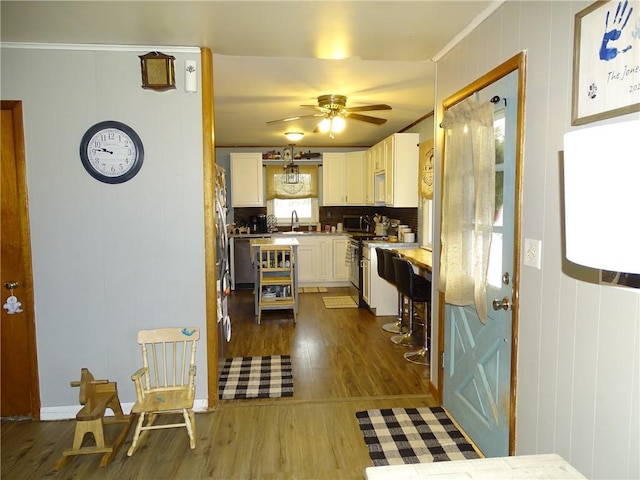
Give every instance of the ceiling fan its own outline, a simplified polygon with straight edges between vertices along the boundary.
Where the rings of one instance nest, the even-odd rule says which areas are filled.
[[[356,112],[384,110],[391,110],[391,106],[384,104],[369,105],[349,108],[346,107],[347,97],[343,95],[328,94],[319,96],[317,105],[301,105],[301,107],[317,110],[319,112],[313,114],[289,117],[272,121],[268,121],[266,125],[271,125],[308,118],[321,117],[323,118],[314,131],[329,132],[332,138],[334,133],[339,133],[344,127],[346,119],[351,119],[379,125],[386,123],[387,119],[365,115]]]

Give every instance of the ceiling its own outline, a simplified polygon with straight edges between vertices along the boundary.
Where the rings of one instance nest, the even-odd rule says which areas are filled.
[[[141,1],[137,2],[87,1],[2,1],[0,39],[4,42],[128,45],[209,47],[213,53],[215,126],[216,146],[274,146],[287,144],[284,131],[303,131],[306,137],[296,143],[300,147],[331,147],[368,146],[414,123],[434,110],[434,64],[431,60],[471,24],[483,18],[502,1],[318,1]],[[300,104],[315,104],[318,95],[339,94],[348,96],[347,107],[384,103],[393,107],[390,111],[363,112],[369,115],[386,118],[387,122],[379,126],[348,119],[345,131],[331,139],[328,134],[312,133],[318,120],[313,118],[267,126],[266,121],[295,116],[311,114],[313,110],[301,108]]]

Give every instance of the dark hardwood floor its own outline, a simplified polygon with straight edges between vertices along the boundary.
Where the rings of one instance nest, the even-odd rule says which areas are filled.
[[[327,293],[301,293],[297,326],[290,311],[268,311],[263,313],[262,324],[258,326],[253,315],[253,297],[250,291],[232,292],[229,312],[233,322],[232,338],[226,356],[256,356],[280,354],[291,356],[294,376],[294,397],[274,399],[224,400],[216,411],[196,414],[197,447],[189,450],[187,433],[180,429],[158,430],[150,433],[133,457],[127,457],[126,452],[131,440],[131,432],[115,459],[105,468],[99,468],[100,455],[77,456],[60,472],[53,472],[53,464],[72,443],[75,421],[40,422],[20,421],[2,421],[1,443],[2,479],[67,478],[125,479],[363,479],[365,467],[372,466],[355,417],[356,411],[377,408],[432,406],[437,404],[428,392],[429,368],[408,363],[402,355],[407,349],[390,343],[391,335],[380,328],[382,324],[393,321],[393,317],[376,317],[364,309],[325,309],[321,296],[346,294],[347,289],[332,289]],[[106,436],[117,434],[117,426],[108,426]]]

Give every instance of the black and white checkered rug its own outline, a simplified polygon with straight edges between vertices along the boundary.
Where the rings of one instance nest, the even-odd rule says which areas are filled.
[[[293,397],[293,377],[290,356],[273,355],[275,356],[251,357],[236,357],[227,359],[221,371],[219,381],[219,398],[225,400],[233,399]]]
[[[428,408],[398,408],[362,411],[355,413],[372,461],[375,466],[407,464],[478,458],[477,453],[440,407]]]

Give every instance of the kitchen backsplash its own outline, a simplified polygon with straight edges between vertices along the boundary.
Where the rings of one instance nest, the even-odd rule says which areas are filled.
[[[323,227],[328,224],[335,227],[342,219],[343,215],[368,215],[371,219],[375,213],[399,220],[401,223],[409,226],[414,232],[418,231],[418,208],[398,208],[370,206],[338,207],[333,206],[319,208],[320,221]],[[247,207],[245,208],[237,207],[233,209],[235,223],[239,226],[248,225],[251,216],[262,214],[266,214],[266,207]]]

